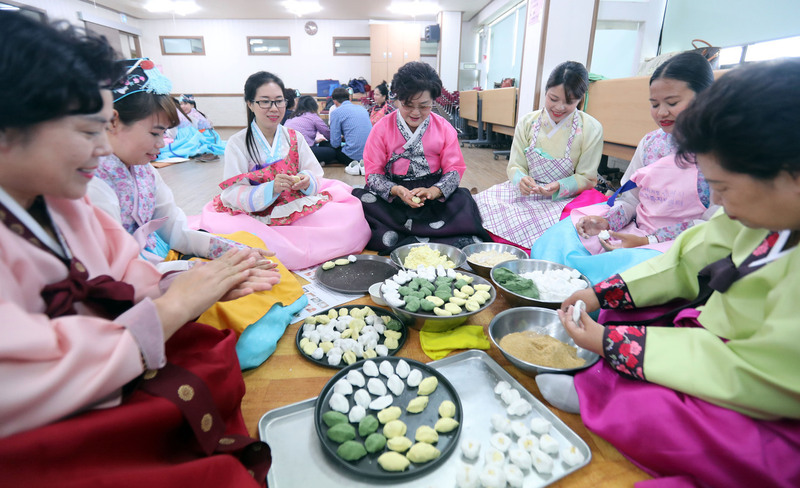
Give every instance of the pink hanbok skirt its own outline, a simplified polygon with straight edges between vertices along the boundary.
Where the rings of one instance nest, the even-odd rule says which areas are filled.
[[[297,220],[290,225],[280,226],[269,226],[246,214],[232,215],[215,211],[212,202],[205,205],[199,219],[194,219],[192,223],[195,227],[217,234],[225,234],[237,231],[246,231],[258,236],[289,270],[296,270],[313,266],[334,258],[362,252],[371,235],[369,226],[364,216],[361,202],[351,194],[351,187],[337,180],[324,179],[320,180],[320,191],[326,191],[332,196],[332,200],[318,210]]]
[[[600,361],[574,378],[579,397],[582,420],[589,429],[611,443],[633,462],[657,478],[636,484],[638,488],[717,487],[800,487],[800,422],[795,420],[766,421],[753,418],[656,384],[631,379],[618,374],[604,361]],[[603,310],[599,322],[610,320],[638,320],[660,315],[651,311],[616,312]],[[675,320],[675,326],[698,326],[696,310],[688,309],[681,312]]]

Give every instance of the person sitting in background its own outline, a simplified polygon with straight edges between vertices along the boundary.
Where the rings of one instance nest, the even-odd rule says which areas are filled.
[[[247,109],[248,127],[231,137],[225,155],[224,181],[220,185],[223,192],[203,208],[199,228],[218,233],[227,233],[244,230],[256,235],[292,270],[305,268],[341,256],[361,252],[369,237],[369,228],[358,200],[351,195],[351,187],[337,180],[324,179],[322,170],[304,137],[280,124],[284,114],[285,104],[283,81],[273,74],[261,71],[250,76],[245,83],[244,97]]]
[[[285,93],[286,105],[286,109],[284,117],[281,123],[285,124],[288,119],[291,118],[296,108],[296,101],[300,94],[298,90],[291,88],[287,88]]]
[[[584,424],[653,476],[667,477],[660,486],[798,486],[800,472],[800,382],[800,341],[796,340],[800,292],[800,158],[792,142],[800,130],[800,96],[796,87],[800,74],[800,59],[748,64],[721,76],[678,116],[675,129],[679,160],[697,164],[711,187],[712,199],[724,208],[709,221],[683,232],[669,251],[566,299],[558,316],[577,345],[605,357],[573,379],[579,405],[562,405],[566,408],[578,407]],[[571,319],[576,300],[584,300],[587,312],[601,308],[599,323],[581,312],[579,325]],[[573,378],[556,375],[568,392]]]
[[[12,11],[0,11],[0,174],[0,316],[0,386],[0,470],[4,486],[44,487],[60,485],[134,487],[156,484],[166,486],[263,487],[270,460],[268,446],[248,437],[240,408],[245,386],[234,355],[234,335],[191,321],[219,299],[234,299],[270,287],[268,272],[256,268],[261,256],[253,250],[236,250],[184,272],[164,276],[139,256],[139,245],[115,220],[91,205],[85,194],[100,157],[111,153],[106,130],[113,117],[109,85],[121,75],[113,68],[114,50],[104,39],[80,35],[65,21],[55,28]]]
[[[394,110],[394,106],[389,101],[389,90],[386,82],[384,81],[375,88],[373,94],[374,104],[369,108],[370,120],[373,126],[383,117]]]
[[[348,174],[356,175],[363,174],[363,156],[364,146],[372,128],[369,115],[364,107],[351,103],[349,90],[343,87],[335,88],[331,96],[337,110],[330,112],[330,142],[332,147],[337,150],[337,161],[348,166],[345,169]]]
[[[364,154],[367,184],[365,189],[354,189],[352,193],[361,200],[372,233],[367,248],[386,254],[398,246],[419,242],[441,242],[459,247],[489,239],[481,224],[479,212],[470,192],[459,185],[466,167],[455,130],[445,119],[431,112],[434,100],[441,94],[442,82],[432,67],[423,62],[410,62],[400,68],[393,78],[392,87],[401,103],[400,108],[379,121],[368,138]]]
[[[516,126],[507,171],[509,180],[488,189],[475,196],[486,229],[500,240],[529,250],[540,235],[559,220],[562,211],[579,193],[594,188],[603,145],[603,128],[598,121],[578,108],[588,88],[588,74],[585,67],[578,62],[568,61],[557,66],[549,76],[544,97],[544,108],[523,116]]]
[[[316,140],[319,134],[326,139],[330,139],[330,129],[326,123],[320,118],[317,112],[319,106],[315,98],[311,96],[301,96],[296,102],[296,110],[284,125],[288,129],[293,129],[302,134],[318,161],[322,165],[336,161],[336,150],[332,148],[328,141],[323,141],[316,144]]]
[[[170,127],[165,134],[165,144],[157,155],[159,160],[176,157],[181,158],[193,158],[201,162],[217,161],[224,152],[225,142],[213,128],[213,124],[196,107],[196,102],[193,95],[183,95],[178,99],[173,99],[176,105],[179,122],[175,127]]]
[[[709,63],[701,54],[687,52],[673,57],[657,68],[650,80],[651,115],[660,128],[647,134],[641,141],[622,179],[623,189],[633,188],[620,193],[607,204],[602,204],[574,209],[569,218],[556,223],[535,242],[531,250],[531,257],[560,263],[577,269],[594,283],[666,251],[680,233],[700,221],[708,220],[718,207],[710,204],[708,185],[695,165],[678,165],[673,155],[677,148],[671,135],[676,118],[691,102],[697,94],[710,86],[715,79]],[[608,239],[599,239],[598,235],[602,230],[611,231]]]

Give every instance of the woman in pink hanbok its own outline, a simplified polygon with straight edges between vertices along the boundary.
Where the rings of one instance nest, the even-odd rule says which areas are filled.
[[[359,201],[350,194],[351,187],[339,181],[324,179],[322,169],[302,135],[280,124],[286,109],[283,83],[276,75],[261,71],[250,76],[244,86],[249,126],[231,137],[225,151],[224,181],[219,185],[223,192],[204,207],[199,223],[200,228],[216,233],[230,233],[243,230],[255,234],[273,251],[288,269],[302,269],[344,255],[361,252],[369,237],[369,230]]]
[[[433,102],[441,93],[442,83],[435,71],[426,63],[412,62],[401,67],[393,78],[392,89],[401,103],[398,110],[387,115],[377,122],[367,140],[364,153],[367,186],[352,192],[361,200],[372,234],[367,248],[387,254],[398,246],[419,242],[440,242],[460,247],[490,239],[482,226],[477,206],[468,189],[458,187],[466,167],[454,128],[444,119],[432,112]]]

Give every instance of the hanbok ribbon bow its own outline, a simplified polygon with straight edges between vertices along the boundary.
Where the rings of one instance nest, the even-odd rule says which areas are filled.
[[[118,281],[107,275],[101,275],[90,280],[85,266],[74,257],[70,263],[68,276],[64,279],[43,288],[41,295],[47,305],[45,313],[51,318],[76,314],[75,303],[81,302],[107,317],[114,318],[133,306],[134,290],[132,285]]]

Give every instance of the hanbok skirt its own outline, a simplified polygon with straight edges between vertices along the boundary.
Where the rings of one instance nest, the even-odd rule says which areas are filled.
[[[222,141],[218,133],[212,129],[206,129],[202,132],[192,126],[184,127],[178,129],[174,141],[162,148],[157,159],[162,159],[174,157],[180,157],[189,158],[206,153],[211,153],[219,156],[224,154],[226,143]]]
[[[420,208],[411,208],[398,198],[394,198],[392,202],[388,202],[366,189],[354,189],[352,194],[362,202],[365,216],[372,233],[366,248],[386,255],[396,248],[410,243],[429,242],[449,244],[460,248],[478,242],[491,241],[490,237],[483,227],[477,206],[470,192],[464,188],[459,188],[445,201],[429,200]],[[413,182],[404,182],[403,185],[410,189],[421,187],[430,187],[438,181],[438,174],[435,179],[424,179]]]
[[[351,193],[351,187],[337,180],[321,179],[319,192],[326,191],[331,195],[332,199],[318,210],[295,221],[291,225],[275,226],[267,225],[246,214],[233,215],[215,211],[212,201],[205,205],[199,219],[190,219],[193,226],[217,234],[227,234],[242,230],[258,236],[289,270],[303,269],[342,256],[361,253],[370,236],[370,232],[360,203]]]
[[[634,463],[658,479],[637,483],[638,488],[717,487],[800,487],[800,420],[769,421],[756,419],[657,384],[631,379],[617,374],[605,360],[600,362],[575,376],[575,385],[578,393],[582,420],[589,429],[612,444]],[[646,309],[626,312],[602,310],[600,323],[609,320],[639,320],[660,315]],[[694,310],[686,309],[675,320],[676,325],[700,325],[690,317]],[[658,312],[665,312],[673,307],[659,307]]]
[[[205,487],[256,487],[265,485],[265,479],[255,479],[240,461],[230,454],[216,454],[206,456],[181,412],[172,401],[135,389],[119,406],[87,411],[51,424],[4,438],[0,442],[0,485],[12,487],[127,487],[170,488],[178,486]],[[244,384],[234,353],[235,336],[230,332],[223,332],[201,324],[190,323],[179,329],[166,344],[166,352],[170,363],[190,371],[206,384],[225,426],[224,436],[219,439],[220,446],[233,434],[248,435],[240,410],[241,401],[245,391]]]

